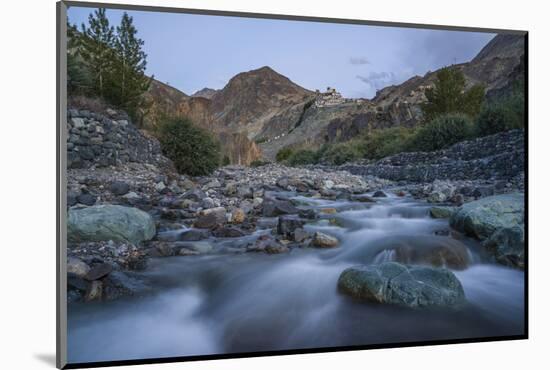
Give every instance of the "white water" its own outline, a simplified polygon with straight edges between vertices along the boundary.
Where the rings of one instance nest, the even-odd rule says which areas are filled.
[[[346,267],[361,263],[379,263],[394,259],[396,254],[385,248],[394,244],[456,243],[448,237],[434,235],[434,231],[448,229],[447,221],[428,218],[428,205],[402,198],[388,197],[373,205],[341,201],[332,201],[295,197],[314,208],[333,207],[339,210],[337,218],[342,227],[331,225],[327,219],[306,227],[311,231],[322,230],[341,239],[341,247],[330,250],[294,249],[290,254],[268,255],[254,253],[165,258],[151,261],[150,268],[142,274],[152,282],[155,293],[145,297],[91,305],[76,304],[69,306],[69,361],[74,362],[101,361],[144,358],[339,346],[441,339],[470,338],[523,334],[523,299],[524,273],[493,264],[481,254],[478,243],[472,240],[462,241],[468,246],[473,264],[456,274],[464,286],[469,305],[460,311],[432,310],[416,310],[357,302],[338,294],[336,287],[338,276]],[[217,242],[220,250],[236,242],[226,239]]]

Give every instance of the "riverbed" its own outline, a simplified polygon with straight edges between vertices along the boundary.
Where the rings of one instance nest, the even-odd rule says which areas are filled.
[[[265,227],[244,238],[211,239],[216,249],[214,253],[198,256],[180,256],[152,259],[147,269],[138,274],[151,288],[142,295],[110,302],[69,304],[68,321],[68,362],[102,361],[329,347],[518,335],[524,333],[524,272],[494,264],[476,240],[454,234],[449,228],[447,220],[430,218],[429,213],[430,204],[407,197],[399,197],[387,190],[388,196],[373,203],[308,198],[288,192],[276,194],[291,199],[304,209],[336,208],[336,214],[322,214],[321,218],[305,225],[308,232],[320,231],[338,238],[341,244],[335,249],[294,248],[288,253],[272,255],[261,253],[235,253],[239,246],[269,232],[276,219],[261,220]],[[337,291],[337,279],[345,268],[359,264],[380,263],[396,259],[392,246],[405,245],[415,249],[427,244],[455,245],[457,242],[466,247],[468,262],[467,267],[453,270],[463,286],[468,304],[460,309],[414,309],[355,301]]]

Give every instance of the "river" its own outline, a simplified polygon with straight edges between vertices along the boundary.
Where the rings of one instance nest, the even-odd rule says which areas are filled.
[[[68,362],[106,361],[180,356],[345,346],[429,340],[473,338],[524,334],[524,272],[494,264],[483,252],[477,241],[465,238],[458,241],[467,247],[469,264],[466,269],[454,271],[464,288],[468,304],[460,310],[432,309],[411,309],[356,301],[339,293],[336,288],[339,275],[347,267],[358,264],[377,263],[394,259],[396,254],[387,247],[398,244],[420,247],[425,244],[458,243],[448,235],[448,221],[429,218],[429,204],[406,197],[397,197],[388,191],[389,197],[379,199],[376,204],[306,198],[290,193],[279,193],[300,203],[302,208],[335,207],[339,212],[306,226],[308,231],[320,231],[338,237],[341,246],[333,249],[297,248],[286,254],[270,255],[259,253],[227,253],[234,244],[252,240],[270,229],[262,229],[244,239],[212,239],[218,253],[199,256],[181,256],[152,259],[147,270],[138,274],[147,280],[152,289],[145,296],[92,304],[73,303],[69,305],[68,330]],[[272,220],[263,220],[267,226]]]

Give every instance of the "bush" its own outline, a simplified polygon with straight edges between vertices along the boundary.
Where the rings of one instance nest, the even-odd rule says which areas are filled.
[[[441,149],[472,137],[472,122],[467,116],[459,114],[447,114],[439,117],[419,128],[412,139],[410,149],[417,151],[432,151]]]
[[[516,128],[524,128],[524,101],[523,94],[514,94],[506,98],[502,99],[495,103],[484,106],[476,121],[475,132],[477,136],[485,136]]]
[[[394,127],[392,128],[373,130],[366,135],[363,140],[363,154],[366,158],[373,159],[377,159],[403,152],[408,151],[414,133],[413,129],[398,127]]]
[[[292,148],[288,147],[284,147],[277,152],[276,156],[276,160],[277,162],[281,162],[286,160],[292,155],[294,151]]]
[[[324,146],[318,153],[319,161],[326,164],[335,165],[339,165],[362,158],[364,153],[363,154],[362,146],[360,142],[356,140],[352,140],[347,142]]]
[[[317,163],[318,159],[317,152],[312,150],[302,149],[292,153],[288,159],[288,163],[293,166],[300,165],[312,164]]]
[[[205,175],[210,173],[220,165],[220,147],[219,142],[206,131],[193,125],[189,119],[183,118],[173,118],[165,121],[160,125],[158,133],[160,143],[164,154],[173,161],[178,172],[196,176]]]

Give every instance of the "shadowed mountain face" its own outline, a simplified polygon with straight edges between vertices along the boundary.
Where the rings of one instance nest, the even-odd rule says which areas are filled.
[[[317,146],[325,142],[345,141],[365,130],[398,126],[415,126],[421,118],[420,104],[426,100],[424,91],[433,85],[437,71],[428,73],[424,76],[415,76],[401,84],[382,88],[373,99],[346,100],[334,105],[320,107],[313,104],[316,94],[298,85],[269,67],[264,67],[241,73],[233,77],[222,90],[203,89],[190,96],[155,80],[149,92],[153,102],[151,110],[150,124],[154,124],[161,112],[187,116],[200,126],[217,133],[222,140],[225,153],[233,163],[247,164],[261,157],[273,160],[278,150],[287,146]],[[500,94],[511,86],[512,81],[523,77],[524,36],[520,35],[498,35],[489,42],[471,62],[455,65],[465,73],[468,87],[483,82],[489,96]]]

